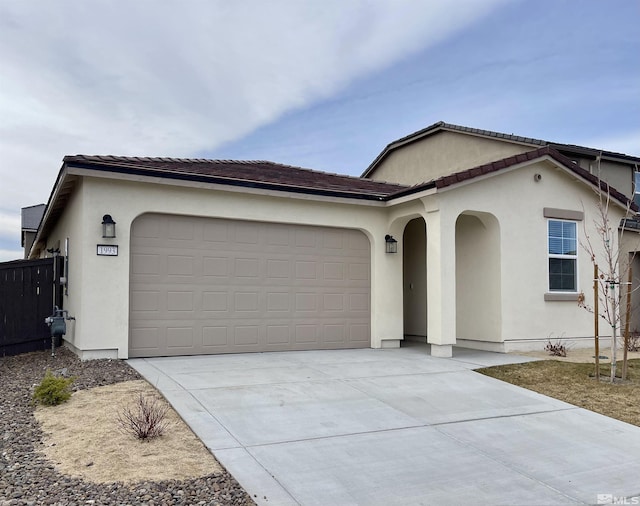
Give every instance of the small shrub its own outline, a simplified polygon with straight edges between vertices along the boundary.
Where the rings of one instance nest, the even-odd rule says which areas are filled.
[[[566,357],[567,355],[566,347],[558,341],[554,343],[549,339],[544,349],[552,356]]]
[[[633,331],[635,332],[630,333],[627,345],[627,351],[633,352],[638,351],[640,351],[640,335],[637,331]]]
[[[55,376],[50,370],[47,370],[45,375],[39,385],[37,385],[33,393],[33,400],[37,403],[49,406],[58,405],[68,400],[71,396],[70,387],[75,378],[67,378],[59,376]]]
[[[133,406],[126,406],[118,415],[118,423],[120,430],[125,433],[134,435],[137,438],[143,440],[160,436],[165,432],[169,425],[168,421],[164,419],[168,410],[168,405],[160,402],[155,398],[147,397],[140,393]]]

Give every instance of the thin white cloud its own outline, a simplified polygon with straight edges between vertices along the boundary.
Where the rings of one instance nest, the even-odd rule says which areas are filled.
[[[203,1],[188,2],[139,0],[128,2],[70,0],[17,2],[0,0],[0,178],[0,204],[5,212],[19,213],[19,208],[46,200],[64,154],[99,154],[188,156],[240,137],[294,109],[304,107],[336,93],[355,80],[390,65],[453,34],[488,13],[503,0],[458,0],[453,4],[447,0],[327,0],[320,2],[300,2],[296,0]],[[0,221],[0,236],[9,233],[7,224]]]
[[[492,2],[461,2],[453,10],[447,2],[278,2],[198,3],[186,8],[183,2],[131,2],[126,9],[112,2],[64,2],[53,4],[46,2],[13,3],[5,6],[4,18],[8,20],[0,34],[3,63],[3,90],[0,108],[6,120],[3,131],[39,125],[71,144],[130,153],[187,153],[233,139],[289,110],[329,96],[354,79],[385,66],[436,41],[485,13]]]

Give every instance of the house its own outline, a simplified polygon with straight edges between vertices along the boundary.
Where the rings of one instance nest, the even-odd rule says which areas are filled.
[[[583,167],[595,152],[582,150],[583,157],[566,157],[570,147],[439,123],[388,145],[360,178],[321,172],[269,162],[76,155],[65,157],[29,256],[36,258],[59,252],[65,260],[63,307],[76,319],[68,322],[66,344],[84,359],[366,347],[394,348],[407,339],[428,340],[434,356],[451,356],[453,344],[496,351],[541,349],[549,337],[566,337],[579,345],[592,339],[592,316],[577,305],[578,294],[589,291],[593,277],[591,259],[579,246],[587,235],[596,235],[597,206],[603,196],[610,196],[609,216],[615,225],[628,215],[634,173],[619,176],[639,159],[605,152],[596,155],[601,169],[611,163],[610,178],[630,183],[620,192],[594,174],[595,160]],[[620,243],[629,252],[637,250],[637,232]]]
[[[580,146],[556,143],[537,139],[439,122],[390,143],[385,148],[363,173],[362,177],[374,179],[400,182],[406,184],[416,184],[457,171],[487,163],[542,147],[547,146],[554,149],[591,174],[596,176],[640,204],[640,158],[618,153]]]
[[[27,259],[32,246],[40,223],[43,215],[46,208],[46,203],[21,208],[21,245],[24,249],[24,258]]]

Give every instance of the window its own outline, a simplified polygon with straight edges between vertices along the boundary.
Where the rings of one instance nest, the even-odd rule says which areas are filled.
[[[548,257],[549,279],[549,291],[554,292],[577,292],[577,223],[572,221],[548,220]]]
[[[640,205],[640,172],[634,172],[634,202],[635,204]]]

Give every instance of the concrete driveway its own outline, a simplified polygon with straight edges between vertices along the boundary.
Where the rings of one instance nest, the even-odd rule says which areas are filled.
[[[424,345],[391,350],[342,350],[138,359],[128,362],[159,389],[205,444],[260,505],[402,505],[489,504],[494,505],[597,504],[626,498],[624,504],[640,504],[640,428],[474,373],[473,368],[528,360],[510,355],[455,349],[453,359],[432,358]]]

